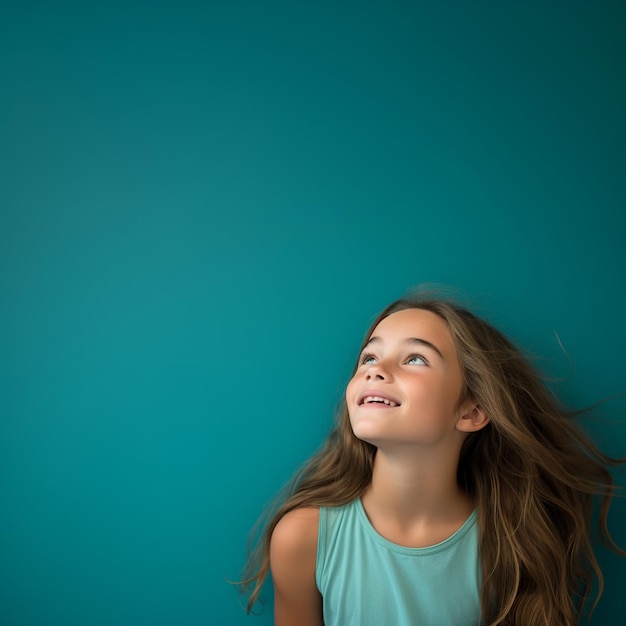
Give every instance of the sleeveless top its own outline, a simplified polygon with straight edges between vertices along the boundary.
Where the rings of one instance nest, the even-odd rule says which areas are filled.
[[[476,516],[475,510],[458,531],[442,542],[425,548],[409,548],[392,543],[383,537],[374,529],[366,515],[361,500],[357,500],[339,507],[321,507],[320,511],[316,574],[316,583],[323,599],[324,626],[477,626],[480,622],[480,570]]]

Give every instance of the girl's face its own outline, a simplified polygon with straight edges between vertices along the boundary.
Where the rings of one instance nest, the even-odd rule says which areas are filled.
[[[446,323],[437,314],[421,309],[407,309],[389,315],[376,326],[359,360],[357,371],[347,386],[346,401],[353,431],[357,437],[378,447],[388,444],[415,444],[421,446],[436,446],[451,440],[461,443],[468,423],[461,420],[476,403],[469,399],[460,403],[463,386],[463,377],[455,347]]]

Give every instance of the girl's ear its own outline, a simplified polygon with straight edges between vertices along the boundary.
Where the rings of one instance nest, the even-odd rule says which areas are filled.
[[[457,429],[460,431],[469,433],[478,431],[485,427],[490,421],[482,407],[474,401],[471,401],[468,405],[463,407],[456,425]]]

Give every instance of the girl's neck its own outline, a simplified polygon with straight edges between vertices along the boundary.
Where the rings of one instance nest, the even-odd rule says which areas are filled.
[[[458,486],[456,477],[458,461],[441,454],[431,454],[430,458],[413,454],[404,458],[400,455],[389,455],[379,449],[376,454],[371,484],[362,497],[363,506],[374,528],[382,535],[394,543],[415,547],[422,547],[443,541],[461,527],[473,509],[472,501]]]

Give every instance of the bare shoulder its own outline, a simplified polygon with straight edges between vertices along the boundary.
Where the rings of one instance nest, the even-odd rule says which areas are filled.
[[[272,534],[270,548],[277,556],[284,556],[291,551],[306,552],[312,549],[316,552],[319,520],[319,509],[314,507],[304,507],[290,511],[282,517],[276,526]]]
[[[321,598],[315,582],[315,567],[316,563],[319,514],[319,508],[305,507],[293,510],[283,516],[274,529],[270,543],[270,563],[275,595],[275,626],[316,626],[322,624]]]
[[[318,526],[319,520],[319,509],[311,507],[306,507],[293,510],[284,515],[277,524],[272,534],[270,544],[270,562],[273,578],[280,582],[283,575],[289,580],[300,577],[305,574],[314,576],[317,553]]]

